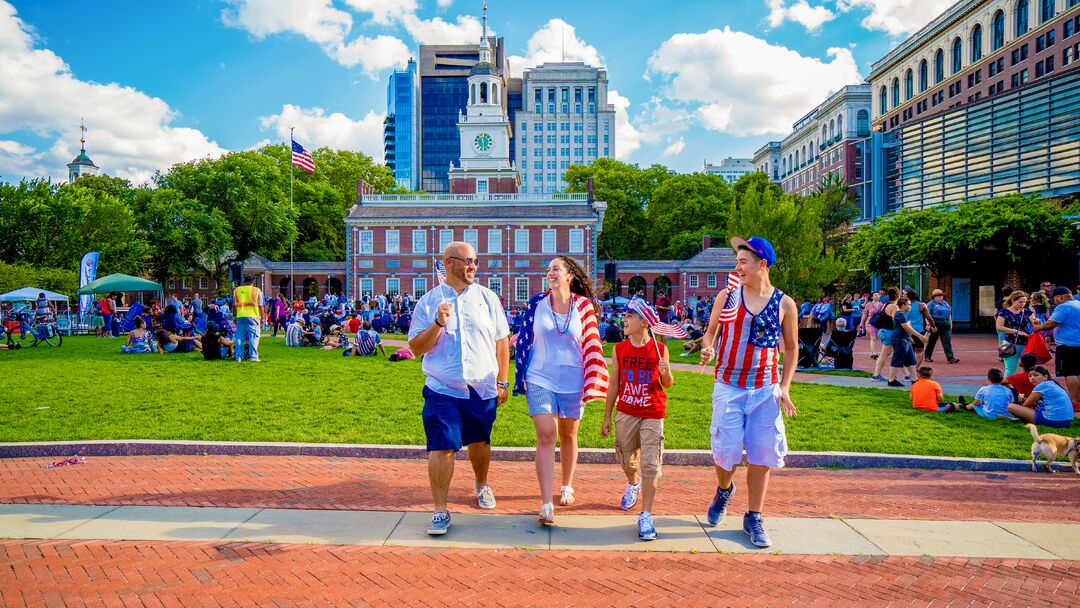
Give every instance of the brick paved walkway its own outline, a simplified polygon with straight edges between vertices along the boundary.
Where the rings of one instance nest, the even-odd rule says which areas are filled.
[[[412,460],[332,458],[304,456],[147,456],[139,457],[90,457],[87,464],[45,470],[48,459],[0,459],[0,503],[253,507],[395,511],[425,511],[431,508],[424,461]],[[770,515],[790,517],[828,517],[836,514],[847,518],[1006,521],[1080,523],[1076,500],[1080,492],[1080,479],[1071,473],[988,473],[878,469],[841,470],[785,469],[774,472],[767,508]],[[658,514],[695,515],[703,511],[716,483],[709,467],[667,466],[655,509]],[[578,504],[558,510],[565,514],[614,514],[626,480],[616,465],[579,465],[576,485]],[[539,504],[532,462],[494,462],[490,476],[498,501],[497,514],[532,514]],[[451,492],[451,507],[458,512],[478,512],[471,491],[473,476],[467,462],[459,461]],[[737,492],[731,512],[745,510],[746,492]],[[744,472],[741,468],[735,482],[744,488]]]

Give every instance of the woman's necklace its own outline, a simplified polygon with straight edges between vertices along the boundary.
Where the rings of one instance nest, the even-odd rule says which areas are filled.
[[[559,335],[563,335],[568,332],[571,319],[571,312],[574,306],[575,294],[571,293],[565,324],[560,330],[559,326],[558,317],[555,311],[555,306],[553,296],[553,291],[549,295],[549,303],[554,327]]]

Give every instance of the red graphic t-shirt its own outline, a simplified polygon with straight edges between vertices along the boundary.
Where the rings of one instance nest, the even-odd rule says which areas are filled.
[[[654,340],[650,339],[640,347],[636,347],[627,339],[615,345],[614,356],[619,365],[620,377],[620,391],[616,407],[617,411],[641,418],[654,419],[663,419],[666,415],[666,394],[660,383],[659,358]],[[659,344],[660,352],[666,354],[667,350],[666,345]]]

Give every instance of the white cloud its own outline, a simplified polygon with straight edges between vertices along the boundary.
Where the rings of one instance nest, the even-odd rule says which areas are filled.
[[[342,65],[348,67],[359,66],[373,81],[381,70],[405,65],[410,53],[404,42],[394,36],[382,35],[374,37],[359,36],[351,41],[345,41],[352,29],[353,21],[351,14],[333,7],[330,0],[225,0],[230,5],[221,12],[222,21],[225,25],[245,30],[260,39],[275,34],[297,34],[320,46],[327,55]],[[384,20],[387,24],[411,11],[407,10],[409,3],[415,11],[415,1],[399,0],[405,8],[397,8],[392,2],[378,2],[374,0],[349,0],[350,4],[365,6],[367,11],[372,13],[374,21]]]
[[[448,22],[438,17],[431,19],[421,19],[412,14],[403,16],[401,22],[414,40],[422,44],[477,44],[482,36],[482,23],[475,17],[466,15],[458,16],[455,23]],[[489,24],[488,35],[495,35]]]
[[[643,143],[656,144],[677,134],[689,129],[693,114],[685,109],[669,107],[662,99],[654,97],[645,104],[645,109],[637,118]]]
[[[786,0],[767,0],[767,4],[770,9],[768,20],[770,27],[779,27],[786,19],[800,24],[809,32],[815,32],[826,22],[835,18],[835,13],[823,6],[811,7],[806,0],[798,0],[789,7]]]
[[[641,133],[630,123],[628,109],[631,101],[613,89],[609,89],[608,94],[608,102],[615,107],[616,155],[617,160],[627,160],[641,145]]]
[[[533,34],[527,42],[525,56],[512,55],[508,58],[512,76],[519,77],[525,69],[537,66],[547,62],[572,61],[580,61],[595,67],[604,67],[604,61],[596,48],[577,37],[575,28],[561,19],[556,18],[550,20]]]
[[[383,114],[370,111],[361,120],[354,120],[339,112],[329,114],[321,107],[303,108],[289,104],[284,104],[280,113],[260,118],[262,128],[271,130],[277,137],[277,141],[287,141],[290,127],[295,127],[294,138],[310,150],[324,146],[335,149],[359,151],[371,156],[378,162],[383,162]]]
[[[452,5],[453,1],[454,0],[437,0],[437,4],[440,9],[444,9],[447,8]]]
[[[663,157],[670,157],[679,155],[684,149],[686,145],[684,139],[681,137],[666,147],[662,154]]]
[[[955,0],[838,0],[837,8],[845,13],[853,9],[871,10],[870,14],[860,23],[867,29],[883,31],[895,36],[913,33],[923,27],[953,4]]]
[[[694,109],[697,118],[706,128],[742,136],[787,132],[792,123],[840,87],[862,81],[850,49],[831,48],[827,51],[831,61],[801,56],[798,52],[726,27],[722,30],[713,29],[701,34],[677,34],[669,38],[653,53],[648,62],[649,73],[662,75],[666,81],[665,99]]]
[[[151,177],[155,170],[165,170],[174,163],[226,152],[197,129],[172,126],[178,114],[163,100],[117,83],[102,84],[79,80],[61,58],[47,48],[38,48],[31,28],[20,19],[11,4],[0,0],[0,65],[4,66],[4,77],[0,79],[0,135],[29,131],[40,137],[53,140],[47,149],[39,151],[22,144],[15,146],[5,143],[0,151],[0,165],[8,175],[66,177],[66,165],[79,151],[79,121],[84,118],[88,128],[88,153],[103,172],[141,182]]]
[[[416,0],[344,0],[345,4],[357,11],[371,13],[373,22],[382,25],[390,25],[396,20],[400,20],[403,16],[414,14],[418,6]]]

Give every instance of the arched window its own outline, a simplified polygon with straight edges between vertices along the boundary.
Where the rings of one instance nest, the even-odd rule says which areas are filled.
[[[794,162],[793,169],[798,169],[800,165],[800,152],[796,151],[794,155]]]
[[[786,173],[787,169],[787,159],[783,158],[781,162],[781,174]]]
[[[942,49],[938,49],[935,54],[934,59],[934,81],[936,85],[944,80],[944,53]]]
[[[956,37],[952,44],[951,58],[952,68],[952,74],[954,75],[960,72],[962,68],[962,42],[960,37]]]
[[[478,101],[476,87],[475,82],[471,87],[470,103],[475,105]]]
[[[843,123],[843,116],[839,115],[836,120],[837,122],[837,136],[838,140],[842,140],[844,138]]]
[[[982,56],[982,25],[976,24],[971,31],[970,40],[970,51],[971,63],[974,63],[980,60]]]
[[[497,102],[499,98],[498,88],[498,84],[493,82],[492,87],[492,94],[491,96],[493,101]]]
[[[487,83],[482,82],[480,85],[480,103],[485,104],[488,102],[488,94]]]
[[[830,142],[834,140],[836,132],[835,131],[835,120],[831,120],[829,124],[829,138]],[[895,100],[894,105],[895,107]]]
[[[1044,23],[1050,20],[1055,15],[1055,4],[1054,0],[1041,0],[1040,5],[1040,23]]]
[[[894,78],[892,84],[892,107],[895,108],[900,105],[900,87],[899,78]],[[834,125],[830,123],[830,140],[832,136]]]
[[[814,141],[812,138],[809,143],[809,147],[808,160],[813,161],[815,157],[815,146]]]
[[[879,114],[884,115],[887,111],[887,91],[886,86],[880,86],[879,97]],[[825,136],[824,131],[825,127],[823,125],[823,137]]]
[[[860,137],[865,137],[869,135],[869,113],[865,110],[859,110],[857,113],[857,135]]]
[[[827,144],[828,141],[827,126],[823,124],[822,126],[822,130],[821,134],[822,144]],[[886,88],[882,87],[882,109],[884,113],[885,107],[884,99],[885,93],[885,89]]]
[[[905,100],[909,100],[913,98],[914,92],[914,81],[912,69],[908,69],[905,75],[905,85],[904,90]]]
[[[999,10],[995,14],[992,21],[991,50],[995,51],[999,49],[1004,45],[1005,33],[1005,16],[1003,11]]]
[[[919,69],[919,93],[925,92],[928,88],[928,64],[925,58],[920,62]]]
[[[1029,0],[1017,0],[1014,13],[1014,38],[1018,38],[1026,33],[1029,29],[1028,12]]]

